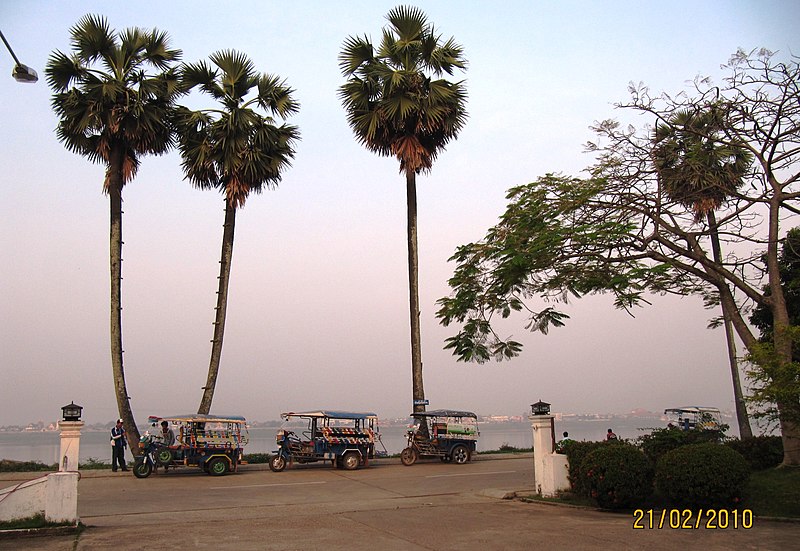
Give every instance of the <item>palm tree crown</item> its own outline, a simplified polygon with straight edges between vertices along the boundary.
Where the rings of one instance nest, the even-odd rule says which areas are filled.
[[[752,156],[740,141],[728,139],[724,134],[721,109],[711,105],[708,109],[699,112],[690,110],[676,112],[667,123],[656,125],[653,135],[653,158],[658,177],[667,196],[694,210],[698,220],[710,211],[716,210],[738,189],[752,162]]]
[[[54,91],[52,106],[60,118],[56,136],[71,150],[110,167],[112,154],[122,149],[122,186],[133,178],[138,168],[140,155],[165,153],[173,143],[169,120],[174,101],[180,93],[177,76],[170,65],[181,58],[181,50],[170,49],[168,35],[156,29],[149,31],[133,28],[117,33],[111,31],[105,18],[87,14],[71,30],[71,43],[74,53],[70,56],[56,50],[49,58],[46,70],[47,81]],[[108,173],[104,190],[109,191],[109,177]]]
[[[281,178],[281,171],[288,166],[294,155],[294,142],[300,137],[297,127],[285,123],[278,127],[271,115],[263,115],[254,109],[255,105],[283,119],[298,111],[300,105],[292,97],[293,90],[275,76],[257,74],[252,63],[246,55],[233,51],[220,51],[209,57],[216,68],[212,68],[204,62],[183,65],[181,79],[185,89],[198,87],[220,102],[220,108],[197,111],[182,108],[178,109],[179,146],[184,170],[191,183],[201,189],[216,188],[225,194],[230,205],[236,208],[243,206],[250,192],[260,193],[264,186],[274,186]],[[253,90],[256,94],[250,99],[246,98]]]
[[[410,171],[429,171],[439,152],[455,137],[466,122],[467,114],[465,110],[466,92],[462,81],[451,82],[426,75],[426,70],[438,78],[445,73],[452,75],[455,69],[466,69],[466,61],[462,58],[463,50],[451,37],[445,44],[421,11],[413,7],[398,6],[388,13],[389,26],[384,29],[380,46],[376,52],[368,37],[347,37],[339,56],[339,65],[348,82],[340,87],[339,94],[347,113],[348,121],[359,142],[370,150],[384,156],[394,156],[399,159],[401,172]]]

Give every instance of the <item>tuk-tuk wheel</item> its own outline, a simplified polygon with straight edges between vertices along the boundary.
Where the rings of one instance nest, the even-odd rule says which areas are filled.
[[[465,445],[458,445],[453,448],[451,455],[452,461],[458,464],[463,464],[469,461],[471,455]]]
[[[286,459],[281,455],[274,455],[270,460],[269,465],[270,469],[274,472],[280,472],[285,469],[286,465]]]
[[[208,473],[215,476],[221,476],[226,474],[229,472],[229,468],[228,461],[222,458],[218,457],[211,460],[208,464]]]
[[[160,466],[169,466],[172,461],[172,454],[171,450],[165,448],[158,451],[156,458]]]
[[[354,470],[358,468],[360,461],[360,456],[357,452],[351,451],[345,454],[342,459],[342,465],[345,470]]]
[[[146,478],[152,473],[153,467],[149,461],[145,460],[137,460],[133,467],[133,473],[136,478]]]
[[[418,454],[416,450],[412,447],[408,447],[401,451],[400,455],[401,463],[406,466],[411,466],[416,462],[418,458]]]

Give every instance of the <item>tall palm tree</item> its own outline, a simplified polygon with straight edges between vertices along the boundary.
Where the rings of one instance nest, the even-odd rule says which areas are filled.
[[[110,325],[112,370],[119,415],[123,419],[131,441],[138,442],[139,436],[127,393],[123,365],[121,308],[122,204],[122,189],[136,174],[142,154],[163,154],[171,147],[173,138],[168,121],[180,89],[177,76],[170,65],[180,59],[181,50],[170,49],[168,35],[156,29],[148,32],[134,27],[118,33],[110,29],[104,17],[87,14],[71,30],[72,56],[56,51],[50,56],[46,69],[47,80],[53,91],[52,106],[60,119],[57,129],[57,137],[70,150],[106,167],[103,191],[110,197],[110,258],[111,320]]]
[[[295,153],[294,144],[299,137],[298,128],[284,123],[278,127],[271,114],[284,120],[300,108],[292,96],[293,90],[277,77],[256,72],[252,61],[244,54],[233,51],[221,51],[209,56],[214,68],[203,62],[184,65],[181,70],[181,81],[186,91],[196,86],[219,102],[219,108],[196,111],[181,107],[176,110],[176,126],[178,133],[178,144],[186,177],[194,186],[203,189],[217,189],[225,195],[225,214],[214,334],[208,374],[198,413],[207,414],[210,410],[219,370],[225,325],[237,209],[243,207],[250,193],[272,188],[281,180],[281,171],[288,167]],[[270,113],[266,115],[257,112],[257,108]]]
[[[466,122],[466,93],[463,81],[453,82],[440,78],[445,73],[452,76],[455,69],[465,70],[467,62],[463,58],[463,48],[451,38],[444,43],[421,11],[415,7],[398,6],[386,15],[389,25],[383,29],[381,42],[376,52],[368,37],[347,37],[339,56],[339,65],[347,82],[338,89],[349,123],[359,142],[368,149],[383,156],[395,156],[400,162],[400,172],[406,175],[409,286],[412,365],[412,389],[415,411],[425,411],[422,371],[418,277],[416,174],[429,172],[437,156],[458,133]]]
[[[705,219],[709,229],[714,263],[722,263],[721,247],[715,213],[740,186],[752,162],[752,155],[739,143],[726,139],[724,135],[723,112],[721,107],[713,105],[702,111],[685,110],[677,112],[664,124],[657,124],[653,136],[653,159],[659,180],[666,195],[693,210],[697,221]],[[733,296],[727,284],[721,281],[718,286],[725,330],[740,438],[752,438],[752,431],[741,386],[731,314]]]

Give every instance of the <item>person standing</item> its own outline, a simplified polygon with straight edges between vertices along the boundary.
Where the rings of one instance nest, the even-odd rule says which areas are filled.
[[[567,444],[572,441],[567,431],[563,432],[563,437],[558,443],[556,447],[556,453],[563,454],[565,450]]]
[[[122,419],[118,419],[115,426],[111,430],[112,460],[112,471],[116,472],[119,468],[123,471],[128,471],[125,460],[125,448],[127,447],[126,432],[124,428]]]
[[[174,432],[169,426],[169,422],[165,420],[161,422],[162,432],[162,437],[164,441],[164,446],[171,447],[175,445],[176,439]]]

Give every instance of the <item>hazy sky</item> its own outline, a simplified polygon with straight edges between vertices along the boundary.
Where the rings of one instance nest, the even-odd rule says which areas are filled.
[[[0,26],[21,61],[40,72],[37,85],[21,85],[11,78],[12,58],[3,50],[0,61],[0,425],[58,418],[61,406],[75,400],[91,423],[117,417],[111,376],[109,342],[108,199],[101,193],[104,168],[66,150],[57,140],[44,68],[52,50],[69,51],[69,30],[85,13],[105,14],[113,28],[154,27],[167,31],[187,61],[197,61],[222,48],[247,52],[259,71],[280,75],[294,88],[302,110],[291,120],[303,133],[295,159],[277,190],[252,196],[238,215],[229,306],[221,369],[212,413],[241,414],[252,420],[275,419],[281,411],[329,407],[375,411],[383,417],[402,416],[411,410],[411,393],[404,182],[395,160],[372,155],[354,140],[336,93],[342,79],[336,58],[346,36],[367,34],[377,41],[393,2],[172,1],[144,2],[1,0]],[[438,326],[435,301],[450,292],[446,282],[454,267],[446,261],[458,245],[481,238],[504,210],[506,190],[551,171],[578,175],[592,160],[583,150],[592,121],[619,116],[611,104],[627,99],[628,82],[643,81],[655,91],[678,91],[698,73],[721,78],[719,67],[739,48],[767,47],[788,56],[799,51],[800,4],[792,1],[548,2],[459,1],[417,2],[444,37],[454,36],[465,48],[469,120],[458,139],[440,156],[430,175],[418,178],[421,313],[425,390],[432,407],[468,408],[482,414],[521,414],[539,399],[552,403],[554,411],[623,411],[694,404],[733,408],[723,331],[706,329],[709,314],[698,299],[653,298],[654,305],[632,317],[613,309],[608,298],[592,297],[572,304],[568,326],[547,336],[526,333],[519,318],[504,329],[526,345],[522,356],[510,362],[477,365],[457,363],[442,343],[455,329]],[[196,411],[208,370],[224,204],[217,192],[195,190],[183,178],[177,153],[159,157],[144,157],[138,177],[124,188],[123,332],[128,389],[136,418]]]

